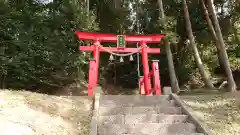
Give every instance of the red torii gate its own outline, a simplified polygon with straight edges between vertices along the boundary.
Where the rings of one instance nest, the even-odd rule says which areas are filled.
[[[81,46],[78,48],[82,51],[91,52],[93,52],[93,55],[94,59],[90,60],[88,86],[88,96],[93,96],[94,94],[94,89],[97,85],[98,80],[98,76],[99,62],[100,52],[106,52],[106,50],[108,50],[112,52],[125,53],[131,53],[133,52],[140,53],[141,50],[142,58],[143,70],[144,76],[138,79],[141,86],[141,92],[140,90],[141,95],[148,95],[152,94],[152,92],[157,95],[161,95],[160,76],[159,77],[158,61],[153,59],[152,64],[152,70],[150,73],[149,68],[148,57],[148,53],[155,54],[160,53],[160,48],[150,48],[146,45],[149,43],[159,43],[161,40],[165,35],[160,34],[150,35],[121,35],[107,34],[103,34],[91,32],[82,32],[76,31],[75,33],[80,40],[90,40],[94,42],[91,46]],[[105,47],[101,46],[101,42],[105,42],[116,43],[117,41],[118,46],[116,47]],[[125,48],[125,43],[138,43],[140,44],[140,48]],[[153,82],[154,87],[152,90],[151,85],[151,76],[153,76]]]

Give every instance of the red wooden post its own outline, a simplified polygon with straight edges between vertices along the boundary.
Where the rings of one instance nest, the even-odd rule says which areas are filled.
[[[148,48],[144,47],[142,50],[142,61],[143,67],[144,81],[145,91],[146,95],[149,95],[151,90],[151,81],[149,75],[149,70],[148,55],[148,51],[147,53]],[[141,46],[145,46],[146,44],[147,43],[143,42],[142,41]]]
[[[95,66],[96,68],[96,74],[94,76],[94,80],[95,78],[94,83],[95,84],[93,84],[95,89],[95,87],[97,87],[98,82],[98,78],[99,64],[99,56],[100,58],[99,46],[97,46],[101,44],[100,43],[99,41],[95,41],[93,45],[94,47],[93,56],[96,62]],[[91,77],[93,77],[92,75]]]
[[[142,76],[139,77],[140,91],[140,95],[145,95],[144,82],[144,77]]]
[[[96,68],[96,60],[94,59],[92,60],[90,60],[89,68],[88,81],[88,96],[93,96],[94,95],[94,91],[93,91],[95,87],[96,73],[97,69]]]
[[[161,91],[160,80],[159,70],[158,63],[160,61],[156,60],[153,60],[152,62],[152,66],[153,78],[154,90],[156,95],[161,95]]]
[[[150,79],[153,74],[153,71],[150,71],[148,75],[149,77]]]

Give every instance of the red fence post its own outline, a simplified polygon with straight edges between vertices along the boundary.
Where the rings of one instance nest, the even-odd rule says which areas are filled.
[[[156,60],[152,60],[152,66],[153,78],[154,90],[156,95],[161,95],[161,91],[160,78],[159,70],[158,63],[160,61]]]
[[[149,70],[148,55],[148,48],[144,47],[142,50],[142,62],[143,66],[144,82],[145,94],[148,95],[150,94],[151,87],[151,83],[149,75]],[[145,46],[147,44],[143,42],[142,41],[141,46]]]
[[[95,41],[93,45],[94,47],[93,56],[96,62],[95,61],[96,65],[95,63],[96,71],[96,72],[94,76],[90,76],[93,77],[95,79],[94,81],[94,85],[93,83],[94,87],[97,87],[98,82],[98,78],[99,64],[100,50],[99,52],[100,49],[98,45],[100,45],[100,42],[99,41]]]
[[[92,60],[90,60],[89,68],[88,81],[88,96],[93,96],[94,94],[95,83],[96,77],[95,79],[96,75],[96,70],[97,72],[96,65],[96,60],[94,59]]]
[[[140,95],[144,95],[145,94],[144,83],[144,77],[142,76],[139,77],[140,91]]]

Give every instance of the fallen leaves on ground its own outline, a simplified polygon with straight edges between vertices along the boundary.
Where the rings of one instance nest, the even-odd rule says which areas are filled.
[[[15,128],[19,135],[19,131],[16,129],[23,130],[21,133],[25,135],[58,135],[87,135],[89,128],[89,124],[91,117],[91,112],[92,102],[90,98],[82,96],[72,97],[64,97],[52,96],[30,92],[24,91],[18,91],[0,90],[0,120],[5,121],[9,123],[8,128],[11,126]],[[8,132],[6,128],[4,130],[7,133],[3,133],[3,129],[0,132],[1,135],[10,134],[10,129]],[[0,127],[8,125],[2,125],[0,122]],[[15,135],[12,132],[11,130],[11,135]]]
[[[223,94],[206,94],[182,96],[181,97],[188,106],[192,108],[196,115],[207,124],[210,129],[217,135],[239,135],[240,133],[240,93],[225,93]]]

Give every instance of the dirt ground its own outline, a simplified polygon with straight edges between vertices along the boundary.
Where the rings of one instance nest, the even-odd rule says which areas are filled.
[[[88,128],[91,117],[92,99],[86,96],[66,97],[52,96],[40,94],[24,91],[18,91],[0,90],[0,134],[3,135],[20,135],[18,134],[27,135],[87,135],[89,128]],[[11,129],[14,128],[14,130]]]
[[[232,94],[228,93],[221,93],[215,94],[217,93],[208,94],[210,93],[205,93],[194,95],[181,96],[181,97],[188,106],[192,108],[195,113],[200,119],[205,121],[205,122],[212,131],[217,135],[240,135],[240,92]]]
[[[0,135],[20,135],[18,134],[26,135],[87,135],[89,131],[89,125],[92,113],[91,110],[92,106],[92,102],[91,98],[84,96],[73,96],[69,97],[59,96],[53,96],[41,94],[34,93],[25,91],[18,91],[0,90]],[[217,135],[240,135],[240,93],[236,93],[232,94],[228,93],[217,93],[203,93],[191,95],[181,95],[181,97],[188,106],[192,108],[198,117],[202,120],[204,120],[209,127]]]

